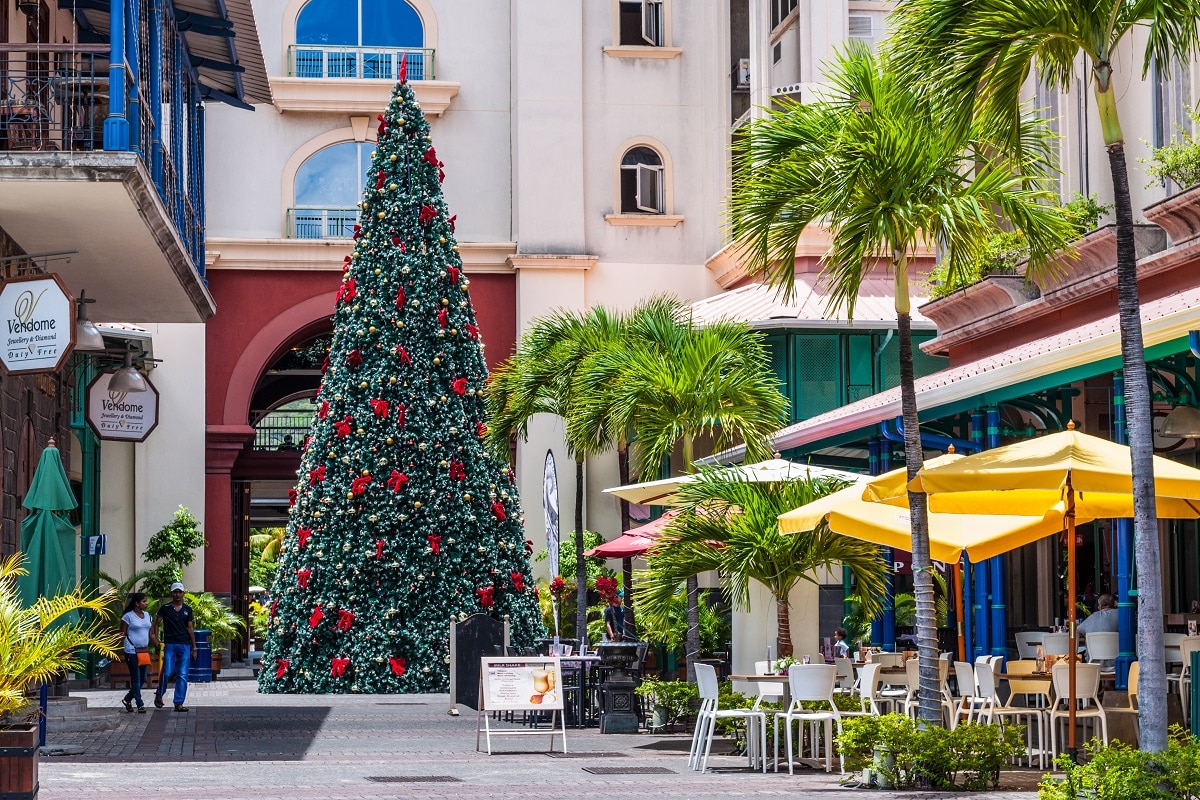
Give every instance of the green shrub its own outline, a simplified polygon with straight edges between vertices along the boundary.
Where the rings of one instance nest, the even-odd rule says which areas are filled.
[[[897,788],[907,788],[924,782],[934,789],[963,789],[975,791],[993,788],[998,784],[1000,770],[1005,762],[1025,752],[1024,726],[999,727],[995,725],[961,724],[952,731],[918,722],[904,715],[890,714],[882,716],[855,717],[845,721],[837,742],[848,771],[855,772],[870,766],[879,772],[882,779]],[[890,761],[875,762],[875,751],[890,753]]]
[[[634,691],[639,696],[643,698],[649,707],[660,706],[666,709],[667,715],[666,725],[672,725],[687,715],[693,703],[698,702],[698,689],[696,685],[685,681],[662,681],[647,677]]]
[[[1176,137],[1162,147],[1154,148],[1150,158],[1142,158],[1138,161],[1146,166],[1145,171],[1151,181],[1147,184],[1147,188],[1168,179],[1182,188],[1188,188],[1200,183],[1200,142],[1188,131],[1180,126],[1176,127]],[[1200,124],[1200,114],[1196,106],[1187,110],[1187,114],[1193,125]]]
[[[1060,756],[1057,763],[1063,774],[1061,778],[1049,775],[1044,778],[1039,787],[1039,799],[1044,800],[1074,800],[1080,796],[1098,800],[1197,800],[1200,796],[1200,743],[1180,726],[1173,726],[1167,750],[1155,753],[1142,752],[1116,740],[1107,747],[1095,739],[1085,745],[1087,761],[1077,765],[1066,755]]]

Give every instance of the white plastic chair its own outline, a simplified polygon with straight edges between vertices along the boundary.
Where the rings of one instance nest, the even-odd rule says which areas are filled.
[[[1043,655],[1065,656],[1069,654],[1070,638],[1068,633],[1047,633],[1043,639]]]
[[[1182,663],[1182,657],[1180,651],[1180,644],[1185,637],[1186,639],[1186,634],[1176,633],[1163,633],[1164,659],[1166,668],[1169,673],[1174,665],[1178,665]]]
[[[1101,668],[1101,679],[1115,679],[1115,661],[1119,654],[1119,632],[1089,632],[1084,635],[1087,651],[1087,662],[1092,663],[1098,663]]]
[[[1043,643],[1043,640],[1046,635],[1045,631],[1034,631],[1030,632],[1016,632],[1015,637],[1018,654],[1019,659],[1035,659],[1037,656],[1037,645]]]
[[[754,667],[754,674],[759,675],[767,675],[772,674],[771,663],[770,661],[756,661]]]
[[[868,663],[859,667],[855,690],[860,699],[861,710],[856,712],[852,711],[844,711],[840,712],[842,716],[856,716],[879,715],[880,711],[877,700],[877,695],[879,687],[879,676],[880,664]]]
[[[879,664],[884,667],[902,667],[904,663],[904,658],[902,653],[880,652],[882,653],[873,653],[869,655],[870,662]]]
[[[974,667],[974,691],[971,696],[960,696],[951,727],[956,728],[960,721],[969,723],[976,722],[991,722],[994,710],[998,703],[995,688],[995,676],[990,657],[980,657]]]
[[[1106,747],[1109,743],[1105,710],[1100,704],[1098,696],[1100,679],[1100,666],[1093,664],[1076,663],[1076,720],[1080,722],[1090,721],[1099,726],[1101,741]],[[1052,756],[1056,758],[1058,753],[1058,738],[1057,721],[1062,720],[1069,720],[1069,686],[1070,672],[1068,663],[1059,663],[1054,666],[1052,672],[1052,680],[1055,696],[1049,719]]]
[[[775,768],[778,772],[779,724],[784,723],[789,773],[794,773],[792,723],[799,722],[799,756],[803,759],[804,727],[808,725],[811,756],[818,759],[823,738],[826,772],[832,772],[832,756],[834,748],[834,725],[841,734],[841,717],[833,698],[837,677],[836,666],[821,664],[800,665],[790,666],[788,676],[791,693],[791,703],[787,711],[775,717]],[[801,705],[805,702],[828,704],[828,710],[807,710]],[[823,731],[823,737],[817,735],[819,729]]]
[[[845,693],[849,693],[853,691],[855,679],[854,670],[854,665],[850,658],[844,657],[834,657],[833,662],[837,670],[837,678],[835,691]]]
[[[1177,682],[1181,702],[1185,726],[1190,725],[1190,712],[1191,654],[1200,650],[1200,636],[1187,636],[1180,640],[1180,655],[1182,663],[1182,668],[1179,675],[1167,675],[1168,682]]]
[[[701,703],[697,718],[688,764],[691,769],[698,769],[702,774],[706,769],[717,720],[723,719],[741,719],[747,722],[747,755],[752,766],[757,766],[757,759],[765,759],[765,716],[763,712],[750,709],[719,709],[719,687],[714,666],[697,662],[695,666],[698,691]],[[758,742],[748,733],[754,729],[760,734]]]

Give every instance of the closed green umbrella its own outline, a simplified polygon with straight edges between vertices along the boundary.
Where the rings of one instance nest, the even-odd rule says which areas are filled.
[[[22,505],[31,512],[21,524],[21,548],[26,554],[29,574],[20,579],[19,587],[23,604],[30,605],[40,597],[52,597],[69,593],[76,588],[75,557],[76,532],[74,526],[58,512],[68,511],[78,506],[55,442],[53,438],[42,453]]]

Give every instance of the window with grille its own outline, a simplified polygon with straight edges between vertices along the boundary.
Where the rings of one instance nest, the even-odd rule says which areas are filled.
[[[397,79],[401,55],[406,56],[408,79],[417,80],[426,78],[423,22],[414,8],[401,0],[311,0],[301,9],[296,22],[296,43],[291,68],[294,75],[307,78],[352,78]]]
[[[361,190],[362,176],[367,172],[374,143],[341,142],[322,149],[305,160],[296,173],[294,199],[295,205],[289,212],[290,220],[288,233],[291,237],[311,239],[352,237],[358,211],[357,204]]]
[[[848,14],[848,34],[850,40],[862,42],[874,50],[887,37],[887,11],[863,11]]]
[[[772,0],[772,28],[776,27],[785,20],[788,16],[798,5],[798,0]]]
[[[641,213],[660,214],[664,213],[665,180],[662,157],[650,147],[638,146],[627,151],[622,158],[620,179],[621,183],[621,213]]]

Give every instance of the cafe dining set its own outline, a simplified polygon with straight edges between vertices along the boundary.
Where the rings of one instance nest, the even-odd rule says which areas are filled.
[[[705,772],[719,723],[733,721],[745,726],[747,763],[752,770],[786,767],[791,774],[797,762],[831,771],[837,755],[835,740],[847,718],[894,713],[917,717],[919,705],[918,659],[899,653],[870,654],[867,664],[836,657],[832,663],[794,664],[783,674],[769,674],[770,661],[757,662],[754,675],[730,675],[732,682],[752,685],[758,696],[749,708],[721,708],[717,700],[719,687],[715,671],[703,664],[697,664],[697,681],[701,702],[691,745],[689,767]],[[1041,657],[1005,661],[1001,656],[981,656],[973,663],[954,661],[950,652],[938,659],[942,723],[951,729],[963,723],[1024,725],[1026,741],[1025,767],[1051,768],[1054,758],[1069,747],[1068,724],[1072,716],[1078,729],[1108,744],[1110,717],[1128,715],[1137,730],[1137,661],[1130,666],[1128,707],[1103,706],[1101,702],[1102,685],[1113,680],[1104,637],[1089,639],[1090,661],[1075,662],[1074,715],[1070,708],[1070,669],[1064,646],[1062,654],[1045,651],[1058,645],[1048,634]],[[1189,658],[1184,658],[1182,671],[1168,676],[1186,701],[1190,685]],[[1200,637],[1185,637],[1178,644],[1180,652],[1200,651]],[[774,741],[773,753],[768,753],[768,742]]]

